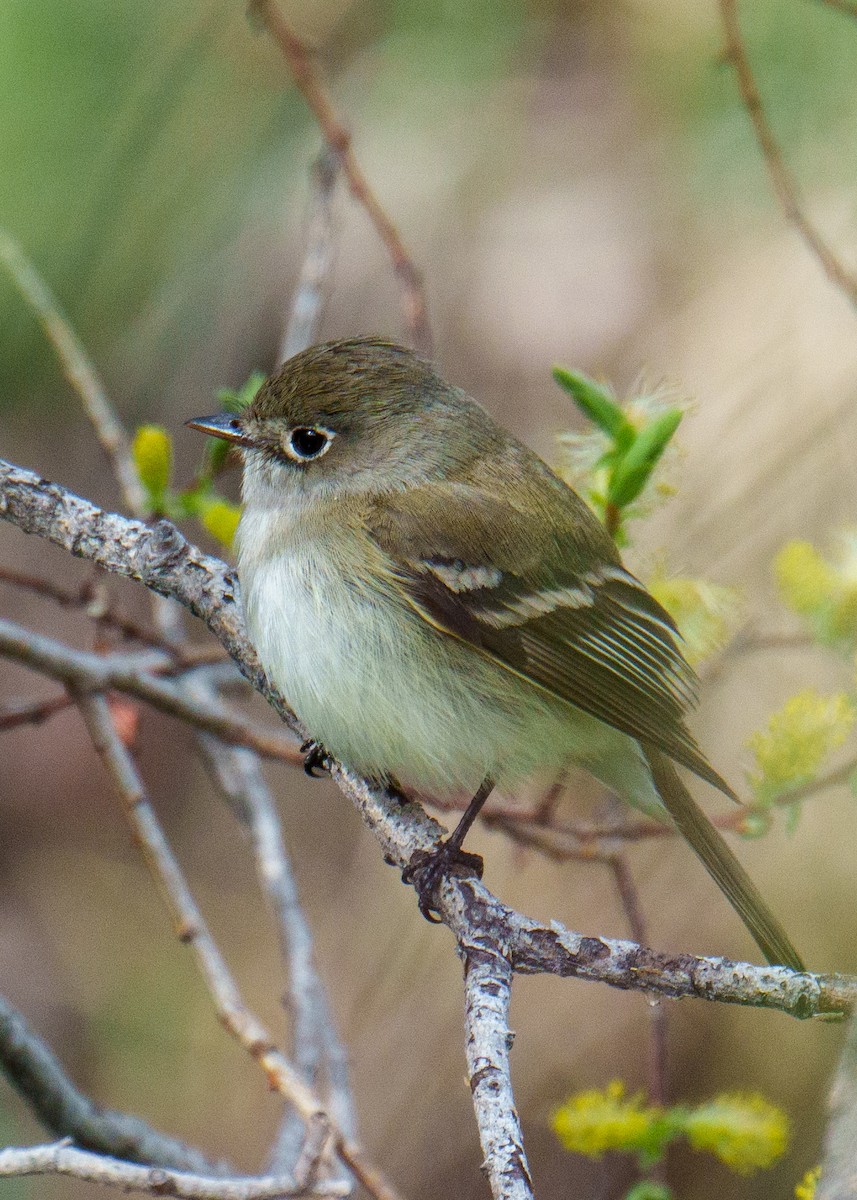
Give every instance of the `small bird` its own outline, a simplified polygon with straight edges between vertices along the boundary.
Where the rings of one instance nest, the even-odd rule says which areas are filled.
[[[238,532],[238,567],[247,626],[265,671],[314,738],[310,765],[329,755],[355,771],[431,798],[473,797],[458,827],[439,850],[413,861],[406,876],[417,885],[422,912],[431,916],[433,888],[452,862],[481,872],[481,859],[462,850],[463,839],[494,785],[508,793],[532,778],[552,779],[569,766],[582,767],[624,800],[659,820],[672,821],[695,850],[770,962],[803,970],[800,957],[728,846],[697,805],[676,772],[677,763],[735,800],[732,790],[707,761],[685,724],[697,682],[682,654],[672,618],[622,564],[613,541],[588,507],[536,454],[496,424],[479,405],[406,348],[375,338],[318,344],[292,358],[264,383],[248,409],[191,420],[189,426],[237,444],[243,451],[243,511]]]

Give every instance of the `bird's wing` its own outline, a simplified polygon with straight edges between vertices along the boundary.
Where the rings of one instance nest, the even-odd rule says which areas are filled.
[[[463,484],[427,485],[383,498],[367,516],[368,533],[389,559],[409,605],[440,632],[461,639],[489,658],[544,691],[653,746],[731,796],[731,790],[708,763],[684,724],[685,714],[695,701],[696,677],[677,646],[674,621],[638,581],[621,566],[611,540],[576,495],[553,478],[551,503],[528,506],[524,515],[502,496]]]

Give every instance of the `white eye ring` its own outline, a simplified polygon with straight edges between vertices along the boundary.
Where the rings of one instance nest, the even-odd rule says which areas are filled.
[[[323,456],[329,448],[335,435],[333,431],[321,426],[299,426],[290,430],[284,446],[285,453],[294,461],[302,463],[314,461]]]

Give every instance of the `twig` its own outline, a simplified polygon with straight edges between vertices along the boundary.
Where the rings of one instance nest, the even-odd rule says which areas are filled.
[[[477,938],[460,944],[464,959],[465,1007],[465,1041],[469,1080],[484,1158],[484,1167],[495,1200],[533,1200],[533,1189],[511,1083],[509,1057],[513,1036],[509,1028],[509,1010],[513,968],[493,940]]]
[[[225,742],[250,747],[264,756],[295,765],[302,764],[303,757],[292,739],[275,729],[268,730],[212,698],[205,702],[188,695],[175,683],[156,677],[152,669],[170,668],[171,660],[165,655],[150,651],[143,654],[116,654],[100,655],[67,647],[61,642],[36,634],[17,624],[0,618],[0,656],[10,658],[79,690],[99,691],[114,690],[131,695],[170,715],[181,719],[193,727],[213,734]]]
[[[314,1086],[320,1065],[324,1065],[330,1092],[330,1108],[335,1120],[348,1136],[354,1136],[356,1122],[344,1051],[333,1024],[324,990],[315,965],[310,931],[299,902],[297,889],[282,837],[281,827],[274,800],[261,772],[257,756],[245,750],[227,748],[206,735],[201,735],[205,766],[250,838],[261,886],[273,909],[287,970],[288,986],[287,1004],[292,1020],[292,1061],[308,1085]],[[267,1166],[276,1172],[294,1164],[304,1138],[304,1127],[287,1118]]]
[[[63,587],[46,578],[0,566],[0,583],[29,591],[66,609],[79,609],[88,617],[113,629],[123,637],[151,646],[165,647],[164,638],[153,630],[147,628],[110,605],[105,595],[89,583],[76,590]]]
[[[52,1133],[68,1136],[80,1147],[133,1162],[220,1177],[233,1174],[226,1164],[212,1162],[198,1150],[154,1129],[141,1118],[98,1106],[75,1087],[50,1049],[27,1024],[23,1016],[4,998],[0,997],[0,1064],[7,1078],[28,1103],[39,1120]]]
[[[675,998],[686,996],[775,1009],[800,1017],[848,1012],[857,997],[857,980],[848,976],[826,976],[688,955],[662,955],[631,942],[574,934],[557,924],[543,926],[501,904],[480,882],[451,876],[439,890],[438,901],[443,919],[462,941],[480,929],[492,931],[511,948],[514,969],[526,973],[548,973],[601,981],[617,987],[640,989]],[[236,579],[221,561],[202,554],[166,521],[152,527],[102,510],[28,471],[0,461],[0,516],[112,571],[176,599],[202,619],[237,663],[240,669],[301,737],[307,733],[265,678],[243,628]],[[406,804],[374,785],[335,767],[332,775],[357,808],[391,862],[404,867],[418,850],[432,849],[442,837],[442,828],[416,805]]]
[[[63,1141],[54,1144],[22,1148],[8,1148],[0,1150],[0,1177],[15,1177],[47,1174],[68,1176],[129,1191],[138,1191],[154,1196],[178,1197],[182,1200],[275,1200],[279,1197],[338,1197],[346,1194],[340,1183],[317,1184],[308,1188],[298,1187],[293,1177],[271,1177],[226,1179],[170,1170],[156,1166],[141,1166],[74,1148]]]
[[[650,1104],[665,1107],[669,1100],[668,1071],[668,1040],[667,1013],[663,1000],[656,997],[646,997],[650,1021],[649,1094]],[[614,880],[633,938],[643,945],[648,941],[646,924],[638,892],[625,855],[619,852],[609,861]],[[665,1158],[649,1167],[648,1175],[666,1186],[667,1180],[667,1163]]]
[[[0,732],[28,724],[40,724],[54,715],[70,706],[72,702],[70,698],[65,692],[61,694],[41,701],[31,702],[12,702],[0,708]]]
[[[835,1075],[829,1098],[829,1119],[827,1124],[821,1174],[816,1193],[816,1200],[847,1200],[855,1195],[855,1182],[857,1178],[857,1020],[852,1016],[847,1037]]]
[[[422,355],[431,356],[432,340],[421,276],[406,248],[396,227],[377,198],[361,168],[352,149],[351,136],[337,114],[316,69],[306,46],[290,27],[274,0],[250,0],[248,10],[251,15],[257,17],[277,43],[290,69],[297,87],[317,122],[327,145],[340,164],[353,196],[366,212],[388,253],[401,288],[405,319],[413,345]]]
[[[761,98],[744,46],[737,9],[737,0],[719,0],[726,39],[726,56],[735,69],[742,100],[750,118],[773,187],[786,218],[795,228],[821,265],[829,279],[844,292],[853,304],[857,305],[857,278],[845,268],[806,216],[799,198],[797,185],[785,165],[782,153],[767,119]]]
[[[59,358],[64,374],[80,396],[121,488],[124,500],[132,512],[139,512],[145,505],[144,493],[131,463],[126,436],[114,415],[103,386],[72,328],[62,314],[58,303],[21,248],[7,232],[0,230],[0,256],[18,289],[36,313]]]
[[[284,361],[316,342],[323,310],[327,285],[334,258],[333,215],[333,197],[339,165],[338,156],[327,146],[312,166],[310,212],[307,226],[305,251],[297,287],[293,296],[289,318],[279,354],[279,360]]]
[[[129,821],[155,880],[159,885],[173,917],[180,940],[191,946],[223,1025],[263,1068],[270,1085],[298,1109],[307,1125],[323,1122],[328,1128],[337,1153],[376,1200],[399,1200],[396,1192],[365,1158],[362,1149],[337,1128],[313,1091],[304,1082],[282,1052],[278,1050],[266,1028],[245,1005],[232,976],[192,896],[156,818],[132,758],[116,732],[108,704],[102,695],[82,694],[76,697],[90,736],[122,800]]]

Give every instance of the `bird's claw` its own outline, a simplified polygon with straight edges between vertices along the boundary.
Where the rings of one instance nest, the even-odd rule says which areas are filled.
[[[303,769],[310,778],[319,778],[330,772],[330,757],[322,744],[310,739],[300,745],[300,752],[305,754]]]
[[[465,851],[447,840],[432,850],[421,850],[414,853],[402,874],[402,882],[413,885],[417,893],[419,909],[425,919],[433,923],[441,923],[438,909],[434,901],[436,890],[449,871],[455,868],[461,868],[481,879],[485,865],[481,856]]]

